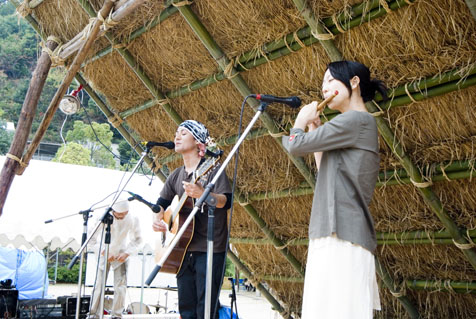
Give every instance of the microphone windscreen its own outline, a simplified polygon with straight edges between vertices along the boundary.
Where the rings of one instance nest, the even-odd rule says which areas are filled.
[[[291,98],[291,103],[290,101],[289,106],[293,108],[297,108],[301,106],[301,99],[299,97],[295,96],[294,96],[292,97]]]

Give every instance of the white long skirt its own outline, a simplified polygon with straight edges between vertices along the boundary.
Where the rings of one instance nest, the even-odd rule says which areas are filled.
[[[310,239],[304,286],[302,313],[302,319],[315,319],[319,318],[342,319],[373,318],[373,309],[380,310],[380,302],[376,277],[374,255],[369,251],[358,245],[339,239],[334,235],[325,238]]]

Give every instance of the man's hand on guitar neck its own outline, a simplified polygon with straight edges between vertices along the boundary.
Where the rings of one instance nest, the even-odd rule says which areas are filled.
[[[195,184],[182,181],[185,192],[189,197],[194,198],[200,198],[204,192],[204,189],[202,185],[198,182]],[[226,205],[227,199],[225,195],[221,194],[210,193],[210,195],[216,198],[217,202],[216,207],[218,208],[222,208]]]
[[[182,182],[184,190],[187,195],[188,196],[192,198],[200,198],[204,191],[204,189],[202,185],[198,182],[196,184],[183,181]]]

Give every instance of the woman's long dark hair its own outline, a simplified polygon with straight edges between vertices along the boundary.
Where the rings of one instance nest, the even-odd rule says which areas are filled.
[[[383,82],[379,80],[370,78],[370,71],[366,66],[358,62],[352,61],[337,61],[335,62],[331,62],[327,67],[333,77],[334,78],[342,82],[347,88],[350,94],[352,94],[352,90],[350,81],[354,76],[358,76],[360,80],[360,85],[359,83],[362,98],[364,102],[371,101],[374,97],[377,90],[382,96],[385,102],[388,98],[387,93],[387,89]]]

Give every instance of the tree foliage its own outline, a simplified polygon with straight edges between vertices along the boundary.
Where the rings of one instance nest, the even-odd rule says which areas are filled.
[[[16,15],[14,6],[7,1],[0,0],[0,119],[11,122],[17,123],[34,68],[41,53],[40,38],[25,19],[21,19]],[[49,73],[39,100],[30,135],[30,140],[36,131],[51,100],[65,75],[65,68],[52,68]],[[61,139],[59,132],[65,116],[62,112],[58,111],[54,116],[51,123],[42,140],[43,142],[60,143]],[[88,106],[87,115],[94,121],[101,123],[106,122],[104,115],[99,111],[86,93],[82,92],[79,95],[84,106]],[[78,113],[71,116],[65,124],[64,131],[72,129],[73,121],[83,119],[86,113],[82,108]],[[76,89],[78,85],[73,83],[68,91]],[[121,138],[118,134],[115,138]]]
[[[90,158],[91,157],[91,153],[88,149],[81,145],[75,142],[71,142],[60,147],[52,161],[57,162],[79,165],[88,166],[92,166],[92,162]]]
[[[9,151],[10,145],[12,141],[14,133],[6,130],[6,122],[0,120],[0,155],[4,155]]]
[[[93,122],[89,125],[81,121],[74,121],[73,128],[67,132],[65,140],[67,142],[65,146],[60,147],[53,161],[82,165],[110,168],[115,168],[116,164],[113,155],[107,150],[111,147],[113,134],[110,129],[110,125],[106,123],[98,124],[100,123]]]

